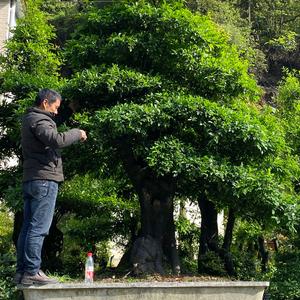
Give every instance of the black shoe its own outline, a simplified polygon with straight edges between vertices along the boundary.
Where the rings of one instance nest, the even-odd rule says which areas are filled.
[[[21,284],[26,285],[40,285],[51,284],[55,284],[59,282],[56,279],[48,277],[42,270],[39,270],[37,274],[33,275],[32,275],[28,273],[24,273],[23,277],[21,281]]]

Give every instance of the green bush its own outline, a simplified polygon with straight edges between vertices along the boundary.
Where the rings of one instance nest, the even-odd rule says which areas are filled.
[[[12,238],[13,220],[12,215],[10,215],[10,213],[7,208],[0,203],[0,254],[3,253],[7,253],[11,251],[12,245],[11,247],[12,242]]]
[[[182,273],[189,274],[197,274],[197,260],[194,254],[198,252],[199,244],[199,228],[193,223],[183,215],[179,215],[179,216],[175,223],[176,227],[176,230],[178,234],[178,250],[181,262],[181,269]]]
[[[10,300],[19,299],[17,291],[15,286],[12,281],[15,271],[15,252],[12,243],[13,218],[9,211],[4,205],[0,203],[0,300]]]
[[[113,178],[99,179],[90,175],[81,176],[77,175],[65,182],[61,187],[57,205],[57,208],[65,214],[57,225],[63,234],[64,239],[63,248],[59,258],[62,263],[62,272],[71,276],[82,276],[87,252],[91,250],[94,254],[95,261],[103,269],[107,266],[109,258],[108,253],[107,243],[119,237],[126,241],[130,239],[131,229],[131,222],[138,217],[138,206],[135,198],[128,199],[119,195],[120,187],[123,183],[114,181]]]
[[[276,270],[272,278],[269,291],[271,295],[271,300],[296,300],[300,299],[300,251],[298,250],[296,251],[286,252],[277,254],[275,261],[276,265]]]
[[[7,253],[5,254],[0,254],[0,300],[16,300],[20,299],[20,297],[17,290],[15,285],[12,281],[13,275],[14,277],[15,267],[15,261],[14,257],[11,253]]]
[[[279,85],[277,101],[280,108],[286,112],[284,113],[290,114],[290,115],[296,112],[299,112],[300,90],[300,72],[295,70],[291,71],[285,70],[285,76]]]
[[[205,255],[201,255],[199,259],[199,264],[198,264],[200,272],[203,274],[206,274],[216,276],[226,276],[227,274],[224,269],[224,263],[223,261],[218,254],[212,251],[208,251]]]

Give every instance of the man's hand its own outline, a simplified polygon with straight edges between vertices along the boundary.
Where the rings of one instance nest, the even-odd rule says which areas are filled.
[[[86,132],[84,130],[80,130],[81,136],[80,140],[83,141],[85,141],[87,138]]]

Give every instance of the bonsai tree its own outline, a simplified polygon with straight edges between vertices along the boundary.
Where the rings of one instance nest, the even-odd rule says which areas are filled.
[[[282,134],[274,135],[278,128],[276,119],[268,109],[264,113],[254,102],[259,99],[260,92],[252,76],[248,74],[248,63],[242,59],[234,46],[229,43],[226,33],[206,17],[191,13],[180,4],[154,6],[141,1],[134,3],[119,3],[102,9],[92,8],[80,16],[77,29],[66,44],[66,59],[73,75],[64,88],[64,95],[70,99],[75,99],[86,109],[86,114],[78,116],[78,120],[86,122],[93,140],[94,157],[105,156],[109,169],[121,168],[129,179],[139,199],[141,214],[141,227],[139,235],[131,250],[131,261],[137,273],[152,272],[163,273],[163,256],[168,258],[175,273],[180,269],[176,245],[173,215],[173,200],[175,195],[199,195],[198,199],[202,204],[201,194],[224,207],[231,207],[243,213],[261,202],[263,207],[269,203],[268,212],[277,199],[283,201],[277,188],[269,195],[270,183],[276,176],[272,173],[262,182],[263,192],[259,194],[254,193],[256,186],[251,184],[251,179],[255,174],[255,184],[259,184],[271,161],[280,154],[284,146]],[[259,219],[259,210],[254,210],[253,215]],[[241,202],[247,202],[247,206],[240,208]]]

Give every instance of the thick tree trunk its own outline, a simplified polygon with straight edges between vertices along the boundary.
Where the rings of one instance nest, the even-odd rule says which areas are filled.
[[[164,252],[168,257],[171,264],[172,272],[177,275],[180,273],[180,264],[177,246],[176,247],[175,227],[173,215],[174,208],[173,203],[173,197],[172,195],[172,199],[168,199],[164,209],[164,214],[166,219],[166,223],[165,228],[166,230],[164,234],[163,246],[163,250]]]
[[[199,251],[199,255],[203,255],[210,251],[218,252],[218,228],[217,217],[218,213],[215,206],[212,202],[208,200],[206,195],[203,193],[198,199],[198,203],[200,208],[201,214],[201,229],[200,238]]]
[[[230,209],[229,208],[228,218],[226,226],[225,234],[224,239],[223,246],[222,248],[227,250],[230,251],[231,244],[232,242],[233,232],[235,221],[235,215],[234,210]]]
[[[199,246],[198,261],[198,272],[200,273],[204,272],[209,274],[212,272],[210,268],[206,266],[206,263],[202,261],[204,256],[207,252],[212,251],[219,255],[218,238],[218,228],[217,217],[218,213],[214,203],[209,200],[204,192],[203,192],[198,199],[198,203],[201,213],[201,229]]]
[[[206,195],[203,192],[198,199],[198,203],[200,208],[201,214],[201,229],[199,250],[198,263],[198,271],[202,272],[205,267],[201,261],[201,257],[207,253],[208,251],[212,251],[219,255],[224,261],[224,266],[227,273],[231,276],[235,276],[235,271],[230,251],[232,240],[233,232],[235,221],[235,215],[232,209],[229,210],[228,219],[225,232],[224,241],[221,249],[219,248],[218,241],[218,226],[217,219],[218,213],[214,203],[208,200]]]
[[[132,252],[131,259],[135,274],[152,273],[159,273],[163,275],[164,271],[162,264],[163,253],[168,258],[174,274],[178,274],[180,272],[179,259],[177,251],[175,235],[175,227],[173,217],[173,195],[168,193],[170,192],[164,189],[161,182],[165,183],[163,178],[157,182],[151,184],[149,182],[138,192],[141,209],[141,236],[135,241]],[[157,187],[160,193],[157,193]]]
[[[133,244],[130,261],[133,267],[134,274],[155,273],[164,273],[163,264],[163,259],[164,255],[168,258],[173,271],[176,274],[180,272],[179,259],[176,246],[175,231],[175,227],[173,217],[173,200],[175,189],[175,184],[172,178],[163,177],[159,178],[152,173],[143,162],[137,161],[132,152],[129,145],[126,146],[123,141],[120,153],[123,161],[124,167],[138,195],[141,209],[141,228],[140,235]]]

